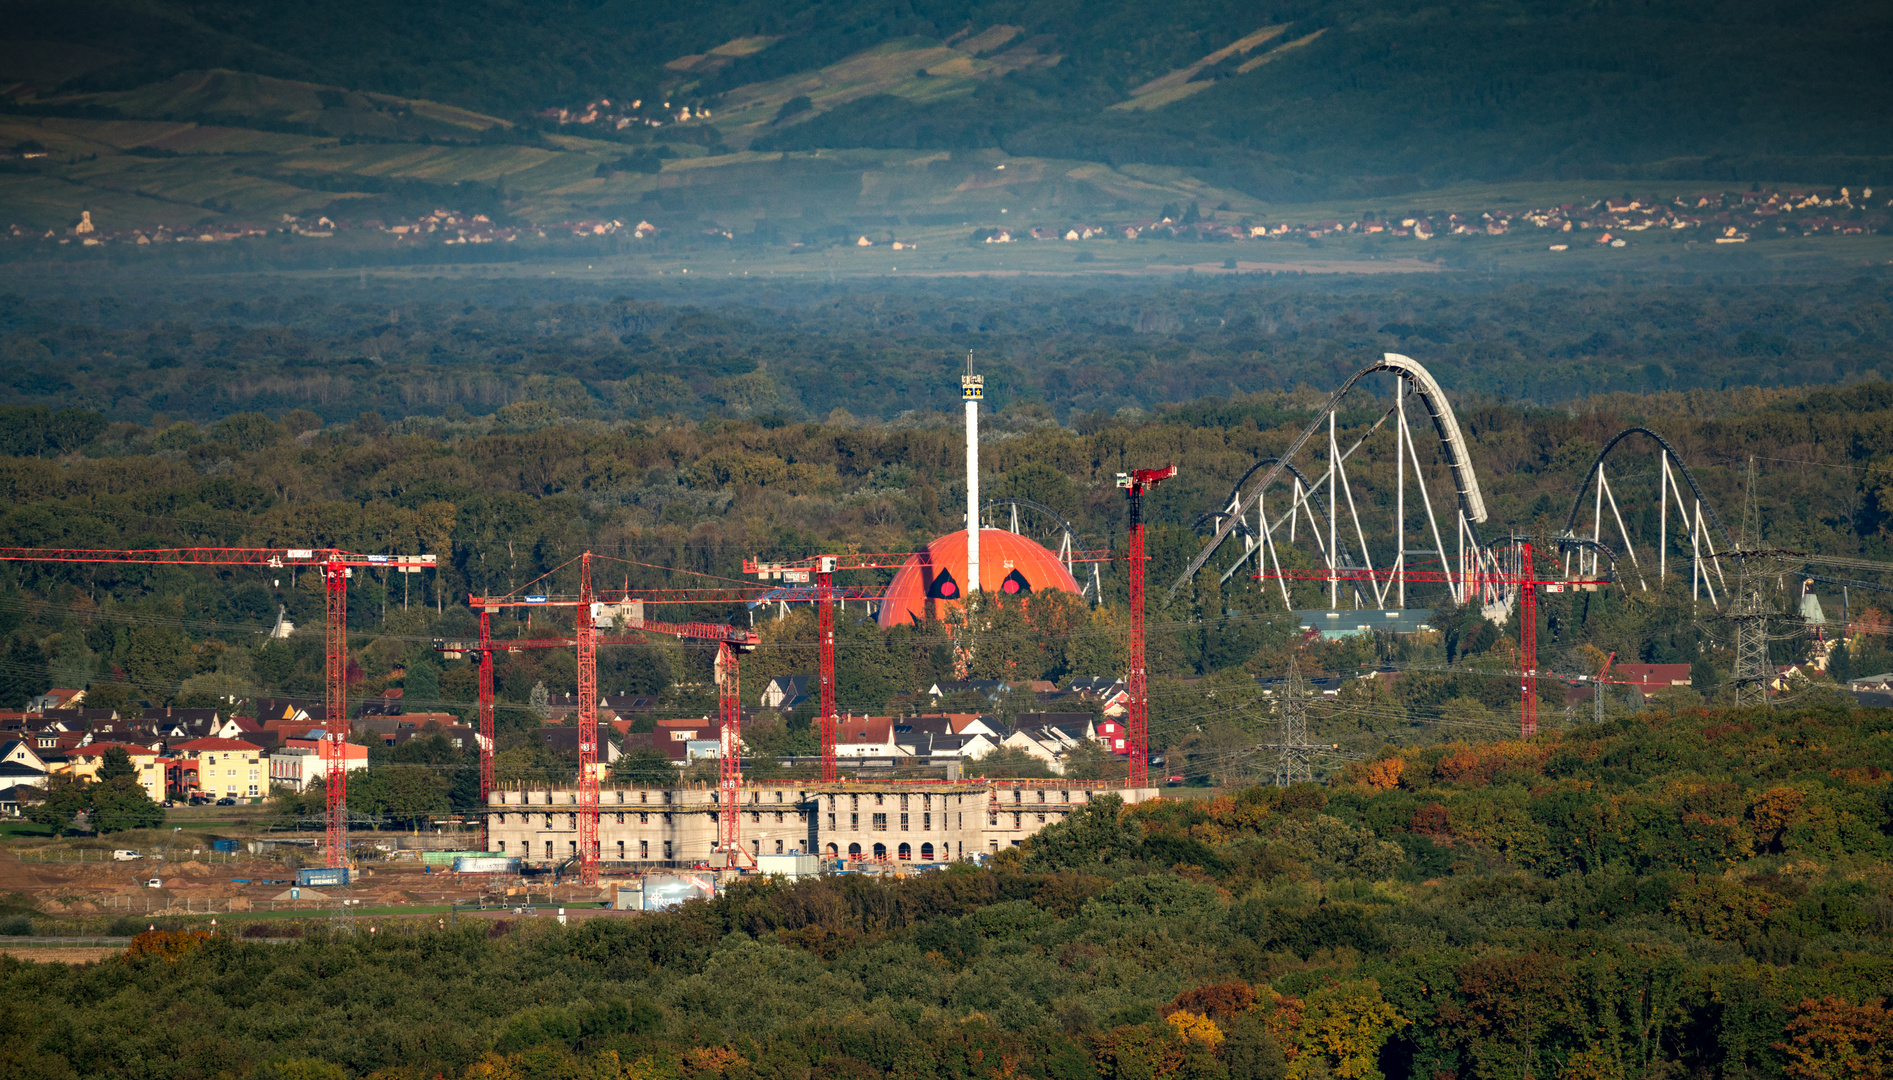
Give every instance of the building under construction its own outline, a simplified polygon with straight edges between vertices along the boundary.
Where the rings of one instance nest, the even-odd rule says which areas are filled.
[[[1055,552],[1007,530],[984,528],[979,515],[978,415],[984,380],[970,369],[960,381],[966,414],[967,526],[911,553],[819,555],[791,562],[745,562],[745,572],[795,587],[812,586],[820,636],[819,717],[822,740],[822,780],[754,785],[743,778],[738,670],[744,657],[762,644],[755,630],[720,624],[660,622],[643,617],[642,604],[677,598],[625,591],[618,606],[591,588],[591,552],[577,558],[581,585],[576,598],[536,592],[536,582],[505,597],[469,597],[481,617],[480,704],[488,849],[540,867],[573,864],[583,884],[597,883],[601,865],[678,864],[754,865],[759,856],[797,852],[843,859],[936,864],[996,854],[1088,804],[1096,793],[1108,790],[1133,803],[1156,796],[1146,782],[1148,751],[1142,651],[1143,533],[1138,509],[1142,494],[1176,469],[1145,470],[1119,477],[1131,504],[1129,565],[1132,620],[1125,783],[1092,785],[1074,781],[841,782],[837,771],[834,645],[835,572],[894,569],[893,581],[877,590],[881,626],[943,622],[951,612],[975,612],[982,595],[1018,597],[1049,591],[1083,594],[1066,562],[1111,558],[1111,552]],[[688,787],[601,789],[595,703],[598,634],[608,628],[634,634],[654,633],[717,644],[719,782],[715,789]],[[572,607],[577,615],[574,638],[537,640],[531,647],[572,647],[577,650],[579,779],[571,788],[505,789],[491,782],[492,698],[490,616],[507,607]],[[708,602],[713,590],[677,590],[686,602]],[[971,658],[968,645],[957,654],[963,668]]]
[[[738,812],[742,842],[750,856],[796,852],[846,859],[922,863],[959,861],[1000,853],[1108,792],[1132,804],[1157,797],[1156,788],[1052,780],[979,780],[963,782],[744,783]],[[604,864],[723,864],[725,854],[719,850],[720,791],[707,785],[667,788],[618,788],[600,792],[599,857]],[[576,862],[580,849],[581,793],[575,788],[517,788],[492,791],[487,804],[491,850],[520,857],[526,866],[542,868]]]

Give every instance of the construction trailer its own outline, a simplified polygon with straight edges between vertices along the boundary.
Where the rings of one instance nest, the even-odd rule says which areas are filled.
[[[296,871],[296,885],[303,887],[322,887],[343,886],[349,884],[351,876],[349,867],[333,867],[305,868]]]

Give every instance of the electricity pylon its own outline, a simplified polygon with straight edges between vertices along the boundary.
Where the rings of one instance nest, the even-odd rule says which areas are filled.
[[[1738,577],[1733,599],[1725,616],[1735,624],[1735,656],[1731,682],[1736,707],[1769,707],[1768,685],[1773,673],[1767,650],[1767,619],[1774,611],[1761,592],[1767,570],[1752,553],[1761,547],[1754,458],[1748,464],[1743,522],[1738,545]]]
[[[1281,741],[1266,747],[1278,751],[1278,760],[1274,780],[1276,786],[1283,787],[1298,783],[1312,783],[1314,778],[1311,762],[1314,754],[1329,747],[1315,747],[1307,738],[1306,691],[1299,672],[1298,662],[1291,656],[1287,679],[1283,687],[1281,707]]]

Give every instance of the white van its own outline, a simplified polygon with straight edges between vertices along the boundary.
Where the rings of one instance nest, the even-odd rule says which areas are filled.
[[[126,861],[141,860],[145,857],[138,851],[126,849],[118,849],[113,851],[112,856],[115,861]]]

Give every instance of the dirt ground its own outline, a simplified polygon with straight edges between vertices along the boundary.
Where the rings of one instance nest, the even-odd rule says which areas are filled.
[[[0,955],[6,955],[32,962],[49,963],[82,964],[117,956],[125,950],[121,947],[0,947]]]
[[[362,907],[496,903],[509,906],[524,903],[528,893],[535,905],[608,900],[609,889],[584,890],[575,885],[521,884],[517,879],[497,880],[488,876],[425,872],[418,860],[360,864],[356,882],[345,888],[304,889],[298,901],[285,898],[295,875],[282,861],[246,857],[230,863],[196,861],[46,862],[23,860],[16,850],[0,848],[0,894],[19,892],[31,898],[39,909],[49,915],[108,915],[207,914],[325,909],[347,898]],[[144,885],[152,877],[163,882],[158,889]]]

